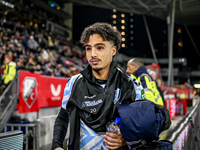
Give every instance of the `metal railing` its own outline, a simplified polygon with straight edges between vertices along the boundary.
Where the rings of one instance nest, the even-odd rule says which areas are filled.
[[[2,94],[1,96],[0,94],[0,132],[2,131],[4,123],[5,124],[6,124],[12,115],[12,114],[16,107],[18,103],[18,99],[19,91],[18,93],[19,87],[18,88],[19,83],[18,85],[19,79],[18,81],[18,76],[17,74],[12,82],[11,80],[11,82]]]
[[[1,133],[0,134],[0,149],[3,150],[23,150],[23,132],[18,130],[14,130],[16,131],[12,131]]]
[[[38,132],[38,130],[39,132],[37,123],[33,123],[29,124],[7,124],[4,126],[4,130],[3,132],[18,130],[22,131],[24,135],[23,138],[23,140],[24,150],[30,150],[28,149],[35,150],[39,150]]]
[[[199,133],[200,121],[200,106],[199,97],[197,102],[189,112],[168,132],[166,138],[163,140],[167,140],[173,143],[173,149],[176,150],[200,150],[198,141],[200,132]]]

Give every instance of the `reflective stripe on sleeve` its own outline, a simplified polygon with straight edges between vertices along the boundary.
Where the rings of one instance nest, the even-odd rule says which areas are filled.
[[[156,103],[157,101],[160,97],[161,97],[159,93],[157,96],[157,98],[155,98]]]
[[[153,92],[151,89],[147,88],[144,89],[145,93],[147,91]]]

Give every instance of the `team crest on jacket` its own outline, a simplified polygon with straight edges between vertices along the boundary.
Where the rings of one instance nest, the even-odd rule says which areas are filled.
[[[37,82],[35,78],[31,77],[26,77],[23,82],[23,91],[22,95],[24,100],[29,108],[32,106],[35,101],[37,97],[37,91],[36,86],[37,88]]]
[[[113,99],[114,104],[118,103],[117,102],[117,100],[118,102],[121,97],[121,89],[117,88],[115,91],[114,101]]]

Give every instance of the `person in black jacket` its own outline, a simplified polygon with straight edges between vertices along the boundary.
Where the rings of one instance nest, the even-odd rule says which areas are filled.
[[[71,77],[67,82],[64,93],[61,108],[55,121],[53,134],[52,147],[53,150],[63,150],[63,142],[67,132],[69,135],[68,150],[76,150],[101,149],[103,141],[107,143],[107,149],[116,149],[122,147],[126,149],[126,142],[121,133],[117,134],[106,132],[106,124],[112,120],[119,116],[117,109],[118,104],[128,104],[145,97],[143,89],[139,82],[123,73],[116,65],[113,59],[120,47],[121,39],[121,35],[119,31],[107,23],[96,23],[84,29],[80,41],[86,49],[86,57],[89,64],[85,69],[78,74]],[[70,127],[70,131],[67,131],[69,122]]]

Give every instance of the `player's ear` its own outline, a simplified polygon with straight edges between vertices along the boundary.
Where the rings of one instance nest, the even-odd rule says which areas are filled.
[[[113,46],[112,49],[112,56],[114,56],[116,54],[117,50],[116,46]]]

